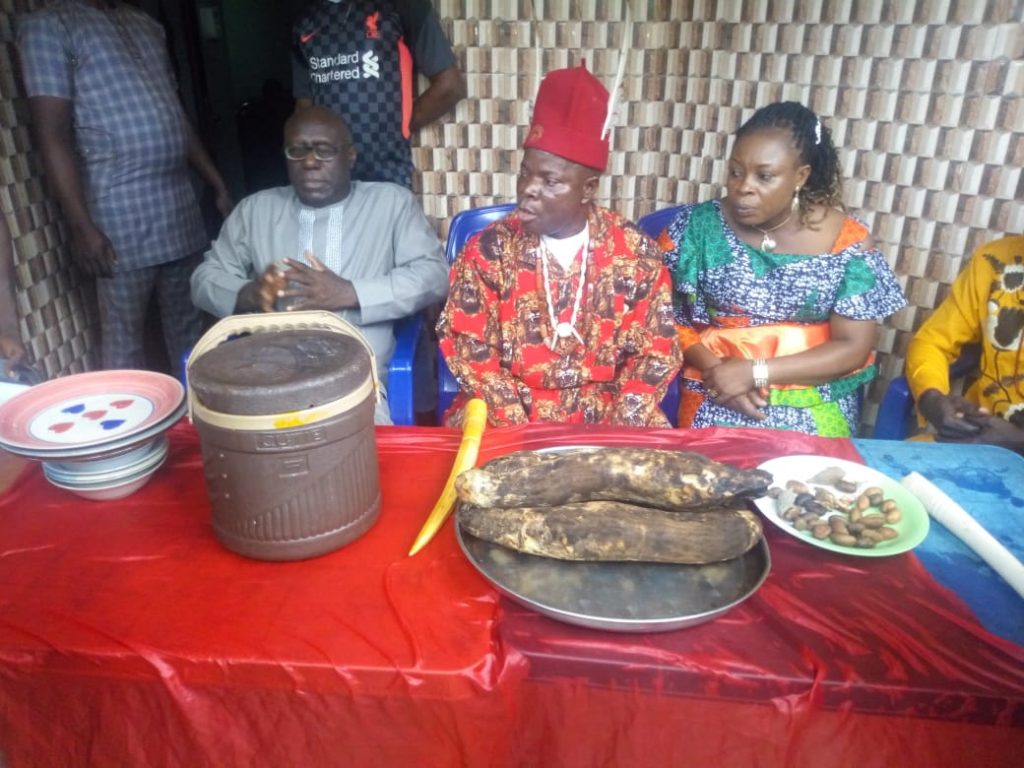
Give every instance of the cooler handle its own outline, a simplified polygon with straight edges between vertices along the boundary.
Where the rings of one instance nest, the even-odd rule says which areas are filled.
[[[192,363],[203,354],[238,334],[283,330],[312,329],[332,330],[353,337],[363,345],[370,358],[370,367],[376,403],[380,401],[380,387],[374,350],[358,328],[334,312],[323,310],[243,314],[228,316],[215,323],[198,341],[189,355],[186,364],[186,371],[190,371]],[[191,423],[192,415],[193,389],[188,383],[188,415]],[[187,382],[191,382],[191,375],[186,375]]]

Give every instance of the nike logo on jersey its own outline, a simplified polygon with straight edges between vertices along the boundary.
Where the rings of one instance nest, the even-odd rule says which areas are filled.
[[[320,28],[318,28],[306,34],[300,35],[300,43],[303,45],[307,44],[315,35],[319,33]]]

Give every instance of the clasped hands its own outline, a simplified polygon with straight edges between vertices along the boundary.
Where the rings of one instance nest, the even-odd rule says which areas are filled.
[[[753,381],[752,361],[743,358],[723,357],[719,363],[703,370],[702,375],[704,384],[709,396],[719,404],[730,408],[754,420],[762,420],[767,417],[760,409],[768,405],[767,392],[754,388]]]
[[[935,428],[938,441],[979,443],[999,445],[1019,451],[1024,439],[1024,431],[998,416],[959,395],[946,395],[935,389],[930,389],[921,394],[918,405],[921,414]]]
[[[319,309],[337,311],[358,306],[358,297],[351,282],[330,270],[308,251],[305,255],[308,265],[289,258],[284,260],[287,269],[282,269],[275,264],[268,267],[256,281],[259,296],[258,303],[260,310],[264,312],[274,311],[274,304],[277,299],[289,300],[288,311]]]

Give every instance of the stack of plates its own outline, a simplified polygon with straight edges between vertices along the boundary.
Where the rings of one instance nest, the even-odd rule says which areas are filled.
[[[166,459],[168,448],[167,438],[162,435],[140,447],[121,455],[92,461],[42,462],[45,477],[55,486],[69,490],[83,497],[95,500],[105,500],[125,497],[142,487]]]
[[[180,419],[186,408],[183,388],[177,380],[164,374],[134,370],[116,370],[78,374],[52,380],[29,388],[0,405],[0,448],[15,454],[42,461],[44,472],[52,484],[91,499],[109,499],[127,496],[145,484],[166,458],[167,444],[164,432]]]

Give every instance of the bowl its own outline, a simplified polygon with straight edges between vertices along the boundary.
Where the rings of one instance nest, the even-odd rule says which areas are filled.
[[[138,447],[114,456],[107,455],[100,458],[59,462],[51,461],[42,461],[44,470],[48,478],[69,484],[103,483],[125,478],[152,466],[158,466],[166,456],[168,446],[166,437],[160,436]]]
[[[146,484],[161,465],[166,457],[164,452],[156,462],[117,479],[98,482],[91,482],[58,480],[51,476],[44,464],[44,473],[50,483],[56,487],[69,491],[85,499],[99,501],[122,499],[136,492]]]

